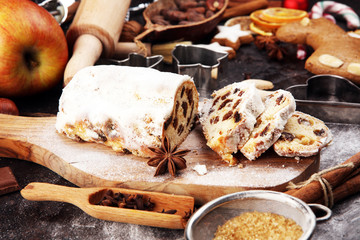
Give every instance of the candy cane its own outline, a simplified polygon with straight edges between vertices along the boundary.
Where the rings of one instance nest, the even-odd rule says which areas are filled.
[[[297,59],[302,60],[304,60],[306,57],[307,51],[306,53],[305,45],[301,44],[298,44],[297,47]]]
[[[315,3],[311,10],[311,18],[316,19],[324,16],[324,13],[332,13],[340,15],[347,21],[347,27],[350,29],[354,29],[360,27],[360,20],[358,15],[348,6],[344,4],[335,2],[333,1],[322,1]]]
[[[334,16],[328,13],[323,13],[322,17],[327,19],[333,22],[334,23],[336,23],[336,20]],[[311,13],[310,11],[308,15],[310,19],[313,19],[312,15],[312,11]]]
[[[329,20],[335,24],[336,24],[336,20],[334,16],[330,14],[326,13],[325,14],[324,12],[323,17]]]

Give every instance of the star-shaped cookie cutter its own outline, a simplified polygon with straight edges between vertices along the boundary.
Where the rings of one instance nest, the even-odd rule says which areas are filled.
[[[157,55],[146,57],[140,54],[136,53],[130,53],[127,59],[121,60],[102,58],[101,58],[94,64],[97,65],[116,65],[125,66],[142,67],[153,68],[158,70],[162,70],[163,65],[162,67],[164,57],[161,55]]]
[[[226,84],[226,70],[228,59],[228,52],[216,51],[202,47],[191,45],[180,45],[176,45],[172,52],[173,64],[174,72],[184,75],[188,75],[192,77],[200,95],[200,100],[210,97],[213,91],[222,87]]]

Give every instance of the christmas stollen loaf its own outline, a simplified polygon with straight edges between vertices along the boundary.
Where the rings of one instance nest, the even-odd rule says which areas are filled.
[[[237,82],[229,85],[219,90],[215,91],[212,95],[212,99],[206,99],[204,104],[200,112],[200,121],[207,144],[210,148],[220,155],[223,160],[229,163],[229,165],[235,165],[237,161],[232,154],[237,152],[245,144],[253,129],[257,118],[264,110],[264,105],[261,98],[254,84]]]
[[[77,73],[72,80],[64,89],[59,101],[59,111],[57,115],[56,128],[59,133],[63,133],[71,139],[102,143],[119,152],[130,152],[135,155],[146,157],[150,157],[151,153],[147,147],[160,147],[162,140],[165,136],[169,139],[171,146],[175,146],[181,144],[190,132],[198,107],[198,93],[192,79],[188,76],[165,72],[149,68],[105,65],[85,67]]]
[[[280,89],[266,96],[265,101],[265,109],[258,118],[254,128],[248,140],[245,144],[240,150],[244,156],[250,160],[254,160],[257,158],[275,143],[279,138],[288,120],[292,115],[295,111],[296,106],[294,98],[290,92]]]
[[[281,156],[292,157],[306,157],[310,156],[315,155],[323,148],[329,144],[332,140],[332,136],[331,132],[325,124],[324,122],[314,117],[299,111],[296,111],[290,118],[285,126],[281,136],[275,143],[273,147],[276,153]]]

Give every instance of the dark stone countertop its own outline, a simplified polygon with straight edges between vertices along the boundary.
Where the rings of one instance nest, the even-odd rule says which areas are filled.
[[[183,239],[183,230],[173,230],[99,220],[89,216],[77,207],[67,203],[55,202],[34,202],[23,199],[18,191],[0,196],[0,239],[150,239]],[[244,79],[246,75],[250,74],[251,78],[266,79],[273,82],[276,89],[280,88],[284,89],[292,85],[304,83],[312,74],[303,69],[304,61],[297,60],[294,54],[296,50],[294,46],[286,45],[289,53],[283,61],[271,60],[267,57],[266,53],[257,49],[253,44],[241,46],[237,53],[236,59],[228,62],[229,78],[233,81],[239,81]],[[318,223],[312,239],[326,240],[349,239],[359,239],[360,233],[360,194],[348,198],[334,206],[331,219]],[[354,124],[327,123],[334,135],[334,143],[322,151],[321,155],[320,170],[326,169],[342,162],[359,151],[360,147],[360,123]],[[44,182],[68,186],[75,186],[51,170],[34,163],[16,159],[0,158],[0,167],[8,166],[12,169],[21,189],[31,182]],[[20,115],[32,115],[36,113],[57,114],[58,99],[61,93],[61,85],[51,91],[29,99],[19,99],[15,100],[20,110]],[[360,6],[358,1],[342,1],[354,8],[359,14]]]

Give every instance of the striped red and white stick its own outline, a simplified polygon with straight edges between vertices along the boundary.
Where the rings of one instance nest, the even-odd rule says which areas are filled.
[[[354,11],[352,8],[344,4],[333,1],[320,1],[313,5],[313,6],[310,12],[310,16],[312,19],[316,19],[322,17],[324,17],[324,14],[330,13],[342,16],[347,22],[347,27],[350,29],[355,29],[360,27],[360,22],[359,17]]]

